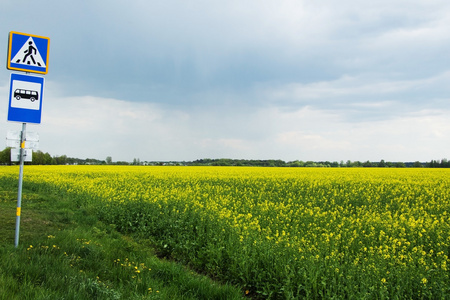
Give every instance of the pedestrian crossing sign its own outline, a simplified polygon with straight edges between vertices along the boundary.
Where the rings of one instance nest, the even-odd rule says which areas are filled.
[[[7,63],[7,69],[14,70],[44,74],[47,74],[48,70],[48,63],[50,39],[46,37],[16,32],[11,32],[10,31]]]

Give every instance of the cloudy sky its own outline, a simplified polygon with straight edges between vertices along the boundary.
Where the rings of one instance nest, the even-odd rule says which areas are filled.
[[[302,1],[230,0],[226,1],[204,0],[117,0],[43,1],[1,0],[0,21],[0,55],[4,62],[0,77],[0,136],[6,137],[7,130],[21,130],[21,123],[7,121],[10,77],[11,71],[6,69],[9,31],[16,31],[50,38],[50,53],[45,83],[41,124],[26,127],[40,135],[40,150],[55,155],[67,155],[71,157],[104,159],[110,155],[114,161],[138,159],[142,161],[190,160],[212,158],[353,161],[426,161],[450,157],[450,2],[446,0],[379,0],[375,1],[335,0]]]

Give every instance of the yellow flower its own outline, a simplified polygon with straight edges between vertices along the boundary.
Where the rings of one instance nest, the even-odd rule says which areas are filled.
[[[422,278],[422,281],[421,279],[422,284],[426,285],[428,281],[427,280],[426,278]]]
[[[381,279],[382,284],[385,284],[386,283],[386,279],[384,278]]]

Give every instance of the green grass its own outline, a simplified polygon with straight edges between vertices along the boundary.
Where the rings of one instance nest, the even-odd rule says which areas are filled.
[[[36,193],[26,189],[25,183],[23,194],[19,246],[14,248],[17,194],[17,182],[12,178],[3,178],[0,182],[0,299],[175,299],[242,299],[244,294],[242,290],[230,285],[218,283],[205,276],[197,274],[183,266],[174,262],[160,259],[154,253],[149,241],[143,240],[138,241],[129,236],[119,234],[113,226],[101,223],[90,211],[79,207],[67,197],[49,194]]]

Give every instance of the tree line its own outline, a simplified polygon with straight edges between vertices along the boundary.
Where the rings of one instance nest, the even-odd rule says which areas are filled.
[[[420,168],[424,167],[429,168],[450,168],[450,162],[445,158],[440,160],[432,160],[429,162],[387,162],[383,160],[376,162],[365,161],[365,162],[347,160],[346,162],[342,161],[339,162],[335,161],[305,161],[297,160],[288,162],[281,160],[230,159],[226,158],[216,159],[212,159],[206,158],[188,162],[184,161],[170,161],[166,162],[158,161],[142,161],[138,158],[134,158],[132,162],[122,161],[113,162],[110,155],[104,160],[90,158],[82,159],[69,157],[65,155],[57,156],[52,156],[47,152],[45,153],[39,150],[35,150],[32,155],[32,161],[25,164],[38,165],[172,165],[195,166],[249,166],[272,167],[372,167],[405,168],[407,167]],[[11,162],[11,148],[7,147],[0,154],[0,164],[5,165],[17,164],[17,162]]]
[[[287,162],[280,160],[255,160],[221,159],[201,159],[188,163],[188,165],[197,165],[226,166],[251,166],[274,167],[384,167],[395,168],[416,167],[414,168],[423,167],[450,167],[450,163],[448,163],[446,159],[442,159],[441,163],[434,161],[430,163],[426,162],[387,162],[383,160],[376,162],[372,162],[368,161],[364,162],[347,160],[346,162],[342,161],[339,162],[335,161],[332,162],[328,161],[304,161],[298,160]]]

